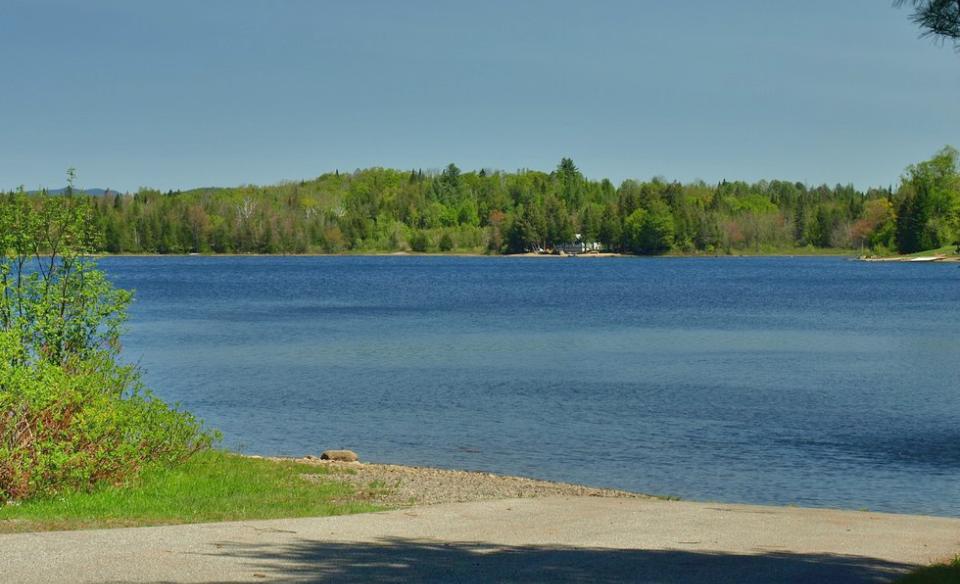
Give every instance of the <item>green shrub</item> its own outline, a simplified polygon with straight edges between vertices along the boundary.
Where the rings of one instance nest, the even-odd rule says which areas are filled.
[[[440,251],[445,252],[451,251],[454,247],[454,243],[452,238],[448,232],[444,232],[441,237],[439,241],[438,247]]]
[[[429,239],[426,233],[420,230],[416,230],[410,238],[410,245],[412,250],[416,252],[427,252],[430,244]]]
[[[63,365],[39,362],[29,366],[9,366],[11,352],[21,351],[9,331],[0,334],[0,358],[6,366],[0,370],[0,473],[0,501],[52,495],[65,490],[85,489],[104,481],[117,482],[136,474],[150,463],[172,464],[183,460],[210,443],[211,438],[190,414],[170,408],[131,381],[136,373],[129,368],[119,367],[105,356],[90,357]]]
[[[137,369],[119,362],[119,337],[132,294],[113,287],[88,254],[99,238],[88,202],[71,197],[28,196],[21,192],[9,200],[0,213],[0,502],[93,487],[100,482],[119,482],[140,472],[147,464],[175,464],[212,443],[213,438],[192,415],[166,405],[142,387]]]

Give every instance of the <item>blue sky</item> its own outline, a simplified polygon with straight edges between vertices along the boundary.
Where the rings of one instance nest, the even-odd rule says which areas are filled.
[[[163,189],[275,182],[370,166],[435,169],[453,161],[463,168],[552,169],[562,156],[571,156],[589,177],[701,180],[781,178],[812,183],[853,183],[859,187],[894,184],[906,164],[927,158],[947,143],[960,146],[960,54],[922,38],[906,13],[885,0],[593,1],[349,1],[86,1],[2,0],[0,7],[0,188],[62,186],[66,167],[77,167],[80,185],[132,190],[146,185]]]

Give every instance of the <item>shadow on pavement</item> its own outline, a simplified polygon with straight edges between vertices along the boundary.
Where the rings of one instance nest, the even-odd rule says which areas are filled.
[[[506,547],[488,544],[450,543],[393,538],[369,543],[343,543],[303,540],[284,546],[249,546],[225,543],[218,553],[243,560],[253,577],[265,582],[467,582],[536,582],[565,583],[569,582],[686,584],[757,583],[860,583],[889,582],[914,567],[871,558],[825,554],[797,554],[758,551],[756,555],[739,555],[711,552],[672,550],[632,550],[543,546]]]

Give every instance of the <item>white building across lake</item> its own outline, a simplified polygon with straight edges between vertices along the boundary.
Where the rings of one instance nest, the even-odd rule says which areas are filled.
[[[602,246],[600,242],[587,242],[580,233],[575,234],[575,241],[561,244],[555,245],[554,251],[569,254],[585,253],[592,251],[596,251],[598,252],[602,250]]]

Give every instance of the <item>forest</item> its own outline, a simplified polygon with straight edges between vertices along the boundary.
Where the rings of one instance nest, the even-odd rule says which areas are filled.
[[[464,172],[453,163],[438,171],[369,168],[348,173],[336,171],[313,179],[267,186],[246,186],[162,192],[144,187],[133,193],[84,194],[69,187],[57,193],[26,193],[23,188],[0,197],[0,207],[24,204],[44,195],[82,198],[102,235],[96,246],[98,252],[116,254],[250,253],[274,254],[394,252],[398,251],[507,254],[551,250],[580,236],[585,242],[598,242],[605,251],[639,254],[749,254],[841,251],[877,254],[917,252],[957,244],[960,233],[960,156],[955,148],[945,147],[928,160],[907,167],[898,185],[860,191],[849,185],[815,186],[780,180],[681,183],[660,178],[613,182],[586,178],[571,159],[563,158],[552,172],[480,170]]]

